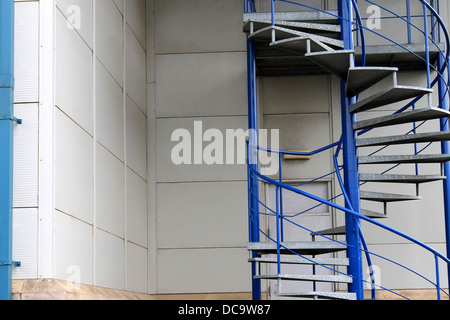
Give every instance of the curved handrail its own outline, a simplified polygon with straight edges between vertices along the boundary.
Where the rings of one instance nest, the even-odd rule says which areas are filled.
[[[264,182],[274,185],[278,188],[282,188],[306,197],[343,212],[351,214],[358,218],[395,234],[419,246],[432,253],[436,257],[440,258],[446,263],[450,265],[450,260],[433,248],[418,240],[410,236],[370,218],[363,215],[351,209],[347,208],[326,200],[307,192],[277,181],[262,174],[249,165],[249,160],[247,159],[248,170]],[[291,151],[274,150],[267,148],[262,148],[260,149],[270,150],[270,152],[289,152]],[[316,234],[332,241],[337,241],[335,240],[317,233]],[[397,263],[396,264],[398,265],[417,274],[417,273],[410,269]],[[367,249],[363,249],[364,252],[376,255],[376,254],[367,251]],[[378,255],[377,256],[387,260],[393,261],[379,255]],[[422,276],[424,278],[431,283],[437,286],[436,284]],[[251,147],[249,142],[247,139],[247,147]],[[339,146],[339,142],[332,144],[332,145]],[[374,286],[381,287],[373,283],[371,284]],[[293,221],[287,220],[291,223],[295,224]],[[345,195],[345,189],[343,189],[344,197]],[[272,239],[272,241],[279,242],[279,241]],[[439,286],[437,290],[442,290]],[[386,288],[382,288],[394,292]],[[360,279],[363,281],[368,282],[367,281]]]
[[[391,232],[424,248],[436,255],[442,259],[447,263],[450,264],[450,260],[446,257],[431,247],[422,242],[395,229],[385,225],[375,220],[365,216],[353,210],[344,207],[316,196],[305,191],[294,188],[287,184],[281,183],[266,176],[257,171],[251,166],[247,159],[248,168],[249,168],[251,172],[261,179],[269,183],[282,188],[301,195],[334,208],[341,211],[351,214],[360,219]]]
[[[445,59],[445,63],[440,66],[436,67],[430,64],[428,56],[424,59],[411,50],[400,44],[364,26],[362,20],[356,0],[350,0],[353,6],[356,14],[356,18],[357,22],[351,21],[359,30],[361,34],[362,48],[362,65],[365,66],[366,62],[366,44],[364,31],[368,31],[374,33],[413,54],[426,63],[428,83],[429,88],[433,87],[440,81],[444,81],[446,90],[444,96],[449,96],[450,89],[449,82],[450,77],[446,78],[446,74],[450,74],[449,62],[450,60],[450,36],[445,24],[437,11],[425,0],[418,0],[423,4],[424,10],[424,16],[428,17],[426,9],[430,11],[438,26],[439,36],[442,29],[445,39],[445,49],[441,50],[434,38],[427,34],[427,22],[425,22],[425,31],[420,29],[410,21],[402,17],[383,7],[368,0],[364,0],[376,5],[406,22],[410,28],[412,26],[424,34],[425,37],[427,56],[429,51],[428,42],[430,41],[435,44],[439,51],[439,54]],[[275,180],[263,175],[249,165],[249,171],[262,181],[275,185],[278,190],[286,189],[290,191],[304,196],[320,203],[344,212],[351,214],[356,217],[399,236],[417,245],[434,254],[436,261],[436,267],[438,269],[437,258],[442,259],[445,263],[450,264],[450,260],[431,247],[401,232],[363,215],[353,210],[346,194],[340,174],[339,167],[337,163],[337,155],[341,146],[339,141],[325,147],[309,152],[300,152],[276,150],[257,146],[251,146],[261,150],[283,154],[294,155],[311,156],[323,151],[337,146],[338,150],[333,159],[336,169],[332,174],[336,173],[340,186],[349,209],[313,195],[307,192],[294,188],[291,186]],[[290,3],[313,9],[317,11],[325,13],[342,20],[342,18],[332,13],[316,8],[291,1],[285,0],[272,0]],[[424,96],[420,96],[415,98],[395,113],[400,113],[412,106]],[[438,299],[440,296],[439,277],[437,269],[437,284],[423,277],[438,288]],[[369,253],[362,237],[363,245],[369,264],[371,266]],[[431,82],[430,77],[430,70],[436,71],[436,76]],[[369,130],[362,130],[357,134],[363,134]],[[272,6],[272,22],[274,18],[274,12]],[[411,269],[401,266],[417,274]],[[374,291],[372,291],[372,296],[374,299]],[[247,140],[247,148],[250,146]],[[442,100],[438,102],[441,105]]]
[[[386,40],[408,52],[424,62],[426,62],[426,60],[411,50],[397,42],[369,28],[365,27],[362,23],[361,16],[359,12],[358,6],[355,0],[351,0],[351,1],[356,13],[356,18],[359,22],[351,21],[349,22],[359,29],[362,38],[365,38],[364,31],[370,32]],[[439,14],[426,0],[418,0],[429,10],[436,19],[444,34],[446,47],[445,53],[445,58],[450,58],[450,37],[448,29]],[[292,4],[314,10],[331,16],[341,20],[344,18],[331,12],[307,5],[287,0],[273,0]],[[449,66],[447,62],[439,71],[432,65],[427,66],[434,70],[437,74],[437,76],[430,86],[435,86],[439,78],[444,79],[442,75],[443,71]],[[408,24],[421,31],[425,35],[424,31],[419,28],[411,22],[398,15],[378,4],[372,2],[368,0],[363,1],[369,2],[397,16],[396,17],[401,19]],[[427,40],[435,41],[427,35]],[[365,45],[361,48],[365,53]],[[440,53],[444,53],[441,49]],[[448,62],[448,59],[444,60]],[[421,99],[424,96],[420,96]]]

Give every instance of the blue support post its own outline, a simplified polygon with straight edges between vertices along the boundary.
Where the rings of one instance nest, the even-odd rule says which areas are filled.
[[[13,45],[14,41],[14,0],[1,0],[0,3],[0,300],[10,300],[12,288],[12,269],[13,265],[12,256],[12,195],[13,135],[14,121],[13,98],[14,82],[13,73],[14,49]]]
[[[443,181],[443,189],[444,209],[445,225],[446,247],[446,253],[447,257],[450,257],[450,178],[448,178]],[[448,64],[447,67],[442,74],[442,78],[439,79],[438,86],[439,100],[440,104],[439,107],[445,110],[449,111],[449,104],[447,83],[448,79]],[[450,141],[443,141],[441,144],[441,154],[450,154]],[[439,71],[449,62],[445,60],[442,54],[438,54],[437,65]],[[449,131],[450,129],[448,117],[441,119],[441,131]],[[450,177],[450,162],[445,162],[443,165],[443,176]],[[447,269],[449,286],[450,288],[450,264]]]
[[[247,60],[248,66],[247,70],[248,74],[248,115],[249,137],[249,149],[248,154],[249,160],[249,165],[256,171],[258,171],[258,151],[254,146],[258,146],[258,139],[257,134],[258,126],[257,103],[256,67],[256,55],[255,44],[253,40],[247,40]],[[253,175],[249,175],[249,187],[251,191],[249,194],[249,228],[250,232],[249,239],[250,242],[260,242],[259,219],[259,192],[258,179]],[[257,263],[252,262],[252,294],[253,300],[261,300],[261,279],[254,279],[257,268]],[[245,7],[247,12],[249,10],[253,11],[254,6],[249,5]],[[256,257],[256,253],[252,254]]]
[[[360,203],[359,186],[359,178],[357,161],[356,140],[356,134],[353,128],[353,124],[355,120],[355,116],[350,113],[349,106],[355,102],[355,98],[350,99],[346,97],[346,81],[341,80],[341,108],[343,148],[344,180],[344,185],[349,198],[349,203],[347,207],[352,206],[349,209],[359,212]],[[349,286],[349,292],[356,293],[358,301],[364,299],[362,280],[362,265],[361,242],[359,230],[360,230],[360,219],[353,215],[346,213],[346,240],[348,245],[347,254],[349,261],[348,274],[353,277],[353,282]],[[341,37],[344,42],[345,49],[354,50],[352,34],[353,8],[350,0],[339,0],[339,16],[342,17],[341,22]]]

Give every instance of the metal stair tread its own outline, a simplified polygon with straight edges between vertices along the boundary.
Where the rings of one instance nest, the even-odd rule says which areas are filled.
[[[304,54],[308,52],[314,51],[333,50],[333,49],[321,42],[316,40],[309,37],[296,37],[292,38],[289,38],[273,42],[271,42],[269,46],[281,48],[293,52],[297,54]]]
[[[344,226],[338,226],[340,227],[335,227],[318,231],[314,233],[311,233],[311,235],[319,234],[322,235],[340,235],[345,234],[346,230],[346,227]]]
[[[422,198],[419,196],[405,195],[386,193],[367,191],[360,191],[360,198],[364,200],[368,200],[384,202],[406,201],[411,200],[419,200]]]
[[[441,163],[445,162],[450,161],[450,155],[440,154],[420,154],[416,155],[397,155],[375,156],[363,156],[358,158],[358,164],[386,164],[409,163]]]
[[[441,132],[440,131],[436,132],[432,132],[412,134],[381,137],[367,138],[362,138],[357,139],[356,144],[357,147],[374,146],[391,145],[413,143],[432,142],[441,141],[445,141],[450,140],[450,131]]]
[[[412,86],[394,85],[373,95],[357,102],[350,106],[350,112],[355,113],[369,110],[390,104],[433,92],[433,90],[426,88]]]
[[[336,50],[338,51],[330,52],[328,51],[309,53],[304,56],[326,70],[342,79],[346,79],[350,65],[350,56],[354,54],[354,50]]]
[[[310,292],[285,292],[287,293],[279,292],[275,293],[279,296],[291,297],[310,298],[326,299],[347,300],[356,300],[356,293],[344,292],[325,292],[314,291]]]
[[[356,130],[381,127],[414,122],[426,120],[439,119],[439,118],[450,117],[450,112],[439,108],[431,107],[426,107],[428,108],[423,108],[385,116],[355,122],[354,127],[355,131]]]
[[[446,178],[445,176],[429,175],[412,175],[390,174],[370,174],[360,173],[359,178],[360,181],[373,182],[384,182],[407,183],[423,183],[436,181],[445,180]]]
[[[253,277],[256,279],[268,279],[283,280],[304,281],[330,282],[339,283],[352,283],[352,277],[345,275],[304,275],[282,274],[269,274],[265,275],[257,275]]]
[[[328,23],[332,23],[336,24],[339,23],[338,18],[338,10],[330,10],[326,12],[322,11],[298,11],[274,12],[274,20],[293,21],[299,21],[303,22],[310,21],[308,22]],[[248,13],[244,13],[243,17],[243,21],[245,22],[251,19],[267,20],[271,20],[272,16],[271,12],[252,12]]]
[[[280,26],[288,28],[307,30],[312,30],[322,32],[327,32],[340,33],[340,25],[336,24],[320,23],[313,22],[297,21],[282,20],[274,19],[274,25]],[[272,25],[272,19],[251,18],[244,22],[244,32],[250,32],[250,24],[253,23],[254,31]]]
[[[346,250],[346,245],[341,243],[334,242],[328,241],[294,241],[290,242],[281,242],[282,247],[280,249],[281,254],[294,254],[293,252],[298,253],[296,254],[313,255],[322,254]],[[257,252],[261,254],[270,254],[277,253],[277,243],[273,242],[251,242],[247,244],[247,249],[250,251]]]
[[[388,216],[386,214],[373,211],[365,209],[360,209],[360,213],[365,216],[371,218],[375,219],[382,218],[387,218]]]
[[[399,68],[391,67],[353,67],[348,70],[346,92],[347,96],[351,97],[355,96],[360,93],[369,88],[373,85],[379,82],[395,72],[397,72]]]
[[[311,258],[307,259],[302,257],[289,257],[281,256],[280,259],[280,263],[285,264],[303,264],[308,265],[317,264],[319,265],[348,266],[350,261],[346,258],[331,258],[319,257]],[[249,258],[248,260],[249,262],[272,263],[278,263],[278,259],[275,257],[258,257],[254,258]]]

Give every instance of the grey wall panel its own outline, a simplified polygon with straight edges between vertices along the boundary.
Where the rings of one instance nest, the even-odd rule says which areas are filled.
[[[96,148],[95,180],[96,198],[96,223],[97,227],[121,237],[125,234],[124,220],[125,214],[125,199],[124,195],[125,191],[124,164],[101,145],[97,143]]]
[[[187,1],[179,0],[155,0],[155,14],[157,18],[155,26],[155,42],[157,54],[168,53],[211,52],[246,51],[246,39],[245,35],[242,31],[242,25],[243,3],[239,0],[218,0],[214,1],[196,0]]]
[[[312,113],[329,112],[330,104],[330,98],[328,93],[330,89],[328,76],[318,75],[312,76],[296,77],[265,77],[261,78],[262,87],[261,94],[262,95],[261,102],[264,114],[281,114]]]
[[[247,292],[251,290],[251,277],[249,276],[248,253],[245,248],[213,248],[209,249],[160,250],[158,250],[158,288],[160,293],[194,293],[217,292]]]
[[[55,104],[62,110],[87,131],[92,134],[93,128],[93,78],[92,51],[86,44],[76,31],[67,28],[66,20],[58,10],[56,13],[56,49]]]
[[[246,68],[246,54],[241,52],[231,53],[223,53],[170,55],[157,55],[155,69],[156,79],[156,95],[157,117],[165,117],[207,116],[226,115],[245,115],[247,111]]]
[[[122,0],[126,7],[126,21],[132,31],[144,49],[146,48],[146,0],[132,0],[126,1]]]
[[[147,200],[147,183],[133,171],[128,168],[126,174],[126,197],[127,221],[126,225],[127,229],[127,238],[128,240],[146,248],[148,245],[148,233]]]
[[[139,175],[142,179],[147,180],[147,154],[146,150],[147,140],[147,134],[146,117],[137,105],[127,96],[126,99],[126,149],[127,165]]]
[[[112,75],[117,82],[122,86],[123,84],[123,62],[124,58],[123,45],[123,18],[115,3],[110,0],[99,0],[94,2],[96,7],[95,13],[96,53],[98,59],[102,62]]]
[[[125,29],[125,70],[126,92],[141,110],[146,114],[147,110],[146,101],[146,55],[145,51],[130,28],[126,24]]]
[[[54,217],[54,228],[55,258],[54,262],[55,268],[55,278],[76,283],[93,284],[93,251],[92,226],[66,214],[56,211]]]
[[[95,240],[95,285],[105,287],[124,290],[125,286],[125,244],[123,239],[101,230],[97,230]]]
[[[192,137],[192,147],[194,144],[195,135],[194,131],[195,121],[201,121],[203,132],[211,128],[217,129],[225,136],[227,129],[241,129],[245,130],[248,126],[246,117],[215,117],[193,118],[165,118],[157,119],[156,125],[157,135],[157,182],[203,181],[246,180],[246,168],[245,164],[238,164],[236,157],[234,164],[217,164],[207,165],[201,158],[202,164],[194,164],[194,152],[192,152],[191,164],[186,164],[176,165],[172,160],[172,150],[179,142],[171,140],[173,132],[178,129],[187,129]],[[243,147],[238,149],[245,155],[245,141]],[[206,142],[202,144],[205,147],[212,142]],[[222,159],[226,156],[226,150],[224,150]],[[202,138],[203,133],[196,136]],[[224,149],[225,147],[225,138],[224,140]]]
[[[141,247],[127,241],[126,248],[126,254],[127,252],[126,261],[126,290],[136,292],[147,293],[147,270],[148,266],[147,259],[147,249]]]
[[[68,25],[73,27],[91,49],[93,48],[93,10],[94,2],[89,0],[56,0],[56,5],[59,10],[66,18],[68,22]]]
[[[106,148],[120,159],[124,161],[124,115],[123,92],[118,83],[116,82],[108,71],[98,60],[96,66],[96,75],[95,79],[96,85],[95,89],[96,93],[96,115],[95,119],[96,123],[96,137],[99,142],[103,144]]]
[[[158,223],[158,248],[181,248],[204,247],[228,247],[243,246],[247,241],[247,200],[242,195],[246,193],[246,182],[226,182],[177,183],[173,184],[160,183],[157,187]]]
[[[72,215],[88,223],[92,223],[93,217],[93,197],[94,185],[93,180],[94,176],[93,159],[93,140],[85,131],[60,111],[56,109],[55,114],[56,123],[55,144],[55,183],[56,209]]]

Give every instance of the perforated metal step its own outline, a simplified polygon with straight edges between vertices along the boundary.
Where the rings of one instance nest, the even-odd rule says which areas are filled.
[[[299,21],[277,20],[278,19],[274,20],[274,25],[295,30],[299,31],[316,32],[321,32],[334,33],[339,34],[341,29],[340,25],[336,24],[320,23],[304,21]],[[244,32],[249,33],[272,25],[271,19],[251,18],[244,22],[244,26],[243,28]]]
[[[257,275],[253,277],[256,279],[269,279],[280,280],[303,281],[310,281],[323,282],[344,283],[352,283],[352,279],[350,276],[342,275],[301,275],[279,274],[281,275],[273,274],[267,275]]]
[[[335,227],[318,231],[316,232],[319,234],[327,236],[334,235],[341,235],[346,233],[346,227],[344,226],[338,226],[340,227]],[[311,233],[311,235],[315,235],[315,233]]]
[[[430,93],[434,90],[425,88],[409,86],[394,85],[384,90],[365,99],[361,100],[354,104],[350,106],[350,112],[356,113],[369,110],[405,100]]]
[[[413,134],[392,136],[380,137],[357,139],[356,144],[357,147],[375,146],[392,145],[415,143],[431,142],[444,141],[450,140],[450,131],[446,131],[444,132],[433,132]]]
[[[399,155],[377,156],[367,156],[359,157],[358,160],[359,164],[386,164],[409,163],[441,163],[445,162],[450,161],[450,155],[434,154],[421,154],[417,155]]]
[[[301,22],[320,23],[335,24],[339,24],[338,17],[338,11],[334,10],[329,11],[299,11],[277,12],[274,13],[274,19],[277,21],[288,21]],[[254,13],[244,13],[243,17],[243,21],[245,22],[252,19],[259,20],[264,20],[269,21],[272,17],[271,12],[256,12]]]
[[[348,70],[346,93],[348,97],[353,97],[369,88],[375,84],[386,78],[399,70],[397,68],[381,67],[353,67]]]
[[[363,174],[362,172],[359,176],[360,181],[370,182],[393,183],[424,183],[436,181],[444,180],[447,178],[444,176],[420,175],[405,175],[383,174]]]
[[[283,293],[278,292],[277,295],[279,296],[290,297],[307,298],[316,299],[339,300],[357,300],[356,293],[338,292],[297,292]]]
[[[360,198],[364,200],[368,200],[382,202],[391,202],[404,201],[415,200],[419,200],[422,198],[419,196],[404,195],[385,193],[376,192],[364,191],[360,191]]]
[[[346,258],[319,258],[321,257],[313,258],[308,258],[308,259],[300,257],[289,257],[281,256],[280,259],[280,263],[285,264],[296,264],[309,265],[316,264],[323,265],[344,266],[348,266],[350,261]],[[270,264],[278,262],[278,259],[274,257],[258,257],[256,258],[249,258],[248,261],[251,262],[268,263]]]
[[[326,70],[342,79],[347,79],[348,70],[350,67],[350,59],[354,52],[353,50],[340,50],[333,52],[319,52],[306,54],[305,57],[312,61]]]
[[[381,213],[369,210],[364,209],[360,209],[360,213],[365,216],[374,219],[379,219],[388,218],[388,217],[385,213]]]
[[[281,245],[280,252],[283,254],[291,254],[295,253],[305,255],[316,255],[335,252],[339,251],[346,250],[346,245],[340,243],[328,241],[305,241],[303,242],[282,242]],[[273,242],[252,242],[247,244],[247,249],[250,251],[256,252],[260,254],[272,254],[277,253],[277,244]]]
[[[445,110],[433,107],[428,107],[410,111],[406,111],[401,113],[385,116],[359,121],[354,123],[354,129],[356,130],[374,128],[395,125],[414,122],[450,117],[450,112]]]

